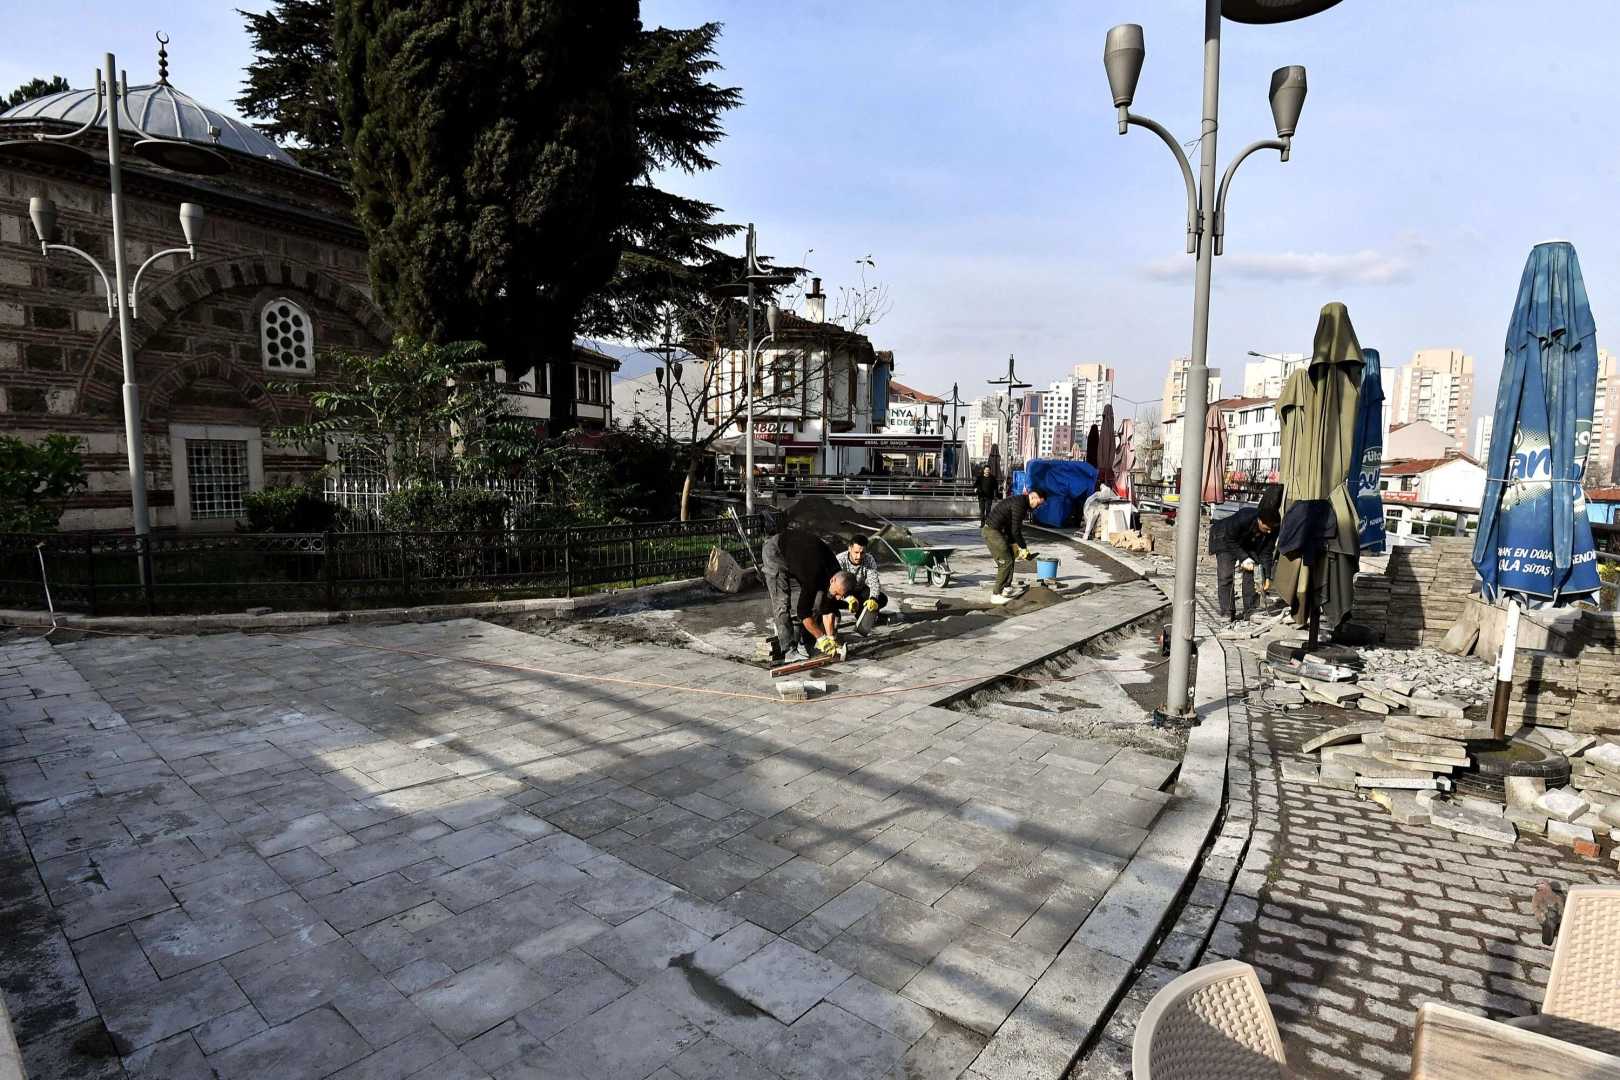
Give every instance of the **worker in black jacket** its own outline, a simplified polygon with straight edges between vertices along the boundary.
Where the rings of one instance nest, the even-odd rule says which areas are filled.
[[[997,566],[997,574],[992,591],[992,603],[1005,603],[1016,594],[1011,585],[1015,561],[1030,558],[1023,532],[1023,524],[1029,513],[1040,506],[1045,500],[1044,492],[1032,489],[1028,493],[1009,497],[995,504],[987,516],[981,534]]]
[[[1243,618],[1249,618],[1258,603],[1253,574],[1258,567],[1263,573],[1263,581],[1269,583],[1275,559],[1275,548],[1280,516],[1275,506],[1246,507],[1212,524],[1209,536],[1209,551],[1217,559],[1218,605],[1223,617],[1230,621],[1238,620],[1234,600],[1234,577],[1240,567],[1243,575]]]
[[[975,480],[975,490],[979,504],[979,515],[981,529],[985,525],[987,517],[998,493],[998,485],[997,480],[990,466],[986,465],[979,476]]]
[[[854,575],[841,569],[834,551],[819,537],[803,530],[789,529],[768,539],[762,547],[761,568],[770,597],[772,620],[776,633],[777,649],[786,663],[805,658],[799,647],[800,625],[821,655],[832,655],[838,648],[835,634],[839,601],[855,593],[857,583]],[[797,605],[791,600],[794,587],[798,589]]]

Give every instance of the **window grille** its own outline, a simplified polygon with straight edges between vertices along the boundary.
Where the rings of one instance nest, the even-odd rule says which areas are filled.
[[[243,496],[249,485],[247,442],[238,440],[186,439],[185,444],[190,516],[193,520],[237,518],[243,516]]]
[[[314,371],[312,323],[307,313],[294,302],[285,298],[279,298],[266,305],[261,316],[261,345],[264,370],[275,371],[309,373]]]

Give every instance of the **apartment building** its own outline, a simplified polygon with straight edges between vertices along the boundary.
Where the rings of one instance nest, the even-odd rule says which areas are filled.
[[[1598,374],[1593,423],[1587,461],[1585,487],[1597,487],[1620,484],[1620,356],[1603,349],[1598,349]]]
[[[1091,426],[1101,423],[1104,408],[1112,402],[1114,369],[1098,364],[1077,364],[1071,377],[1055,381],[1040,395],[1042,403],[1039,426],[1036,430],[1036,456],[1048,458],[1068,458],[1077,447],[1083,453]]]
[[[1395,387],[1392,424],[1405,424],[1424,419],[1461,442],[1468,437],[1472,414],[1474,386],[1473,357],[1455,349],[1427,349],[1414,352],[1412,360],[1400,368]]]

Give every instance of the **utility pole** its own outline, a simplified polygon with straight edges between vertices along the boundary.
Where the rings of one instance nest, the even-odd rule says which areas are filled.
[[[1031,384],[1020,382],[1016,376],[1014,356],[1010,353],[1008,363],[1008,373],[1003,379],[987,380],[989,385],[1006,386],[1008,398],[1007,421],[1003,446],[1006,452],[1008,484],[1010,485],[1013,455],[1012,448],[1012,437],[1020,404],[1017,395],[1018,390],[1031,388]]]

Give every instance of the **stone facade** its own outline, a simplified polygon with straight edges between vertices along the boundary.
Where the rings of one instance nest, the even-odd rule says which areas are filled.
[[[175,498],[188,438],[227,439],[254,446],[252,489],[306,475],[321,463],[321,454],[275,444],[269,433],[299,417],[298,397],[273,386],[320,373],[275,367],[260,351],[267,306],[285,301],[309,323],[307,362],[332,349],[371,351],[385,347],[393,332],[370,297],[364,236],[349,218],[349,197],[337,182],[300,168],[223,150],[233,170],[219,178],[180,177],[127,158],[124,171],[126,234],[131,273],[156,250],[184,245],[177,212],[181,201],[199,202],[208,214],[196,261],[173,255],[154,264],[142,278],[132,333],[154,528],[230,528],[234,518],[193,519],[185,491]],[[69,252],[42,253],[27,214],[30,196],[49,196],[61,214],[58,241],[85,250],[112,273],[111,220],[106,167],[56,168],[0,157],[0,433],[31,439],[61,431],[84,439],[91,486],[68,506],[60,527],[127,530],[130,524],[120,345],[102,279],[87,263]],[[7,124],[7,135],[23,134],[19,125]]]

